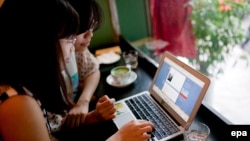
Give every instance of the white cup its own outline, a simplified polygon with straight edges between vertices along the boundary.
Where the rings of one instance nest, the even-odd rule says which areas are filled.
[[[125,66],[118,66],[112,69],[111,70],[111,76],[112,76],[115,83],[118,84],[124,84],[128,81],[130,77],[131,69],[129,67]]]

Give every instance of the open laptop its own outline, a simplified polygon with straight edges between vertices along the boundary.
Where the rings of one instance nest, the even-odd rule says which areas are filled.
[[[132,96],[119,100],[115,104],[117,111],[117,116],[113,120],[118,129],[128,122],[133,119],[143,119],[151,121],[155,124],[155,130],[151,134],[152,136],[151,141],[163,141],[173,139],[180,135],[182,135],[184,131],[188,129],[193,121],[205,95],[208,88],[210,84],[210,79],[196,70],[181,61],[173,55],[167,52],[162,55],[159,65],[152,82],[149,90],[141,92]],[[170,117],[170,120],[166,119]]]

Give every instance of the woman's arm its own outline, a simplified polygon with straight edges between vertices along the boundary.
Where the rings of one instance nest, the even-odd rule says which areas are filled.
[[[35,100],[31,97],[27,95],[18,95],[10,98],[0,104],[0,133],[2,136],[4,141],[50,141],[50,137],[46,126],[46,122],[40,107],[39,106]]]
[[[151,132],[153,131],[154,127],[153,123],[149,122],[150,121],[140,120],[131,120],[131,121],[125,124],[114,134],[105,141],[147,141],[149,140],[151,136]]]
[[[87,49],[82,52],[78,53],[76,53],[77,63],[79,76],[80,82],[80,86],[81,94],[77,102],[78,105],[82,105],[86,107],[87,108],[87,112],[85,109],[85,113],[89,112],[88,111],[89,102],[90,102],[93,95],[95,91],[98,86],[100,79],[100,75],[99,64],[96,58],[90,53],[91,52]]]
[[[100,77],[100,70],[96,70],[96,71],[90,74],[82,81],[80,85],[82,90],[81,95],[76,103],[80,105],[81,104],[86,105],[86,103],[88,108],[89,102],[90,102],[93,95],[99,83]]]
[[[89,104],[94,93],[98,85],[100,77],[100,71],[98,70],[94,72],[86,77],[82,84],[83,90],[75,106],[70,110],[66,119],[64,125],[70,127],[70,128],[77,127],[84,123],[85,121],[85,117],[89,110]]]

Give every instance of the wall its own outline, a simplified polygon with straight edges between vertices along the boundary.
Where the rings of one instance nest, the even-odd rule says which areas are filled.
[[[133,41],[146,37],[150,35],[150,31],[149,28],[150,26],[148,20],[147,8],[147,2],[150,0],[116,0],[118,14],[120,27],[121,35],[125,37],[127,39],[131,41]]]
[[[99,3],[103,11],[103,22],[101,26],[98,30],[94,32],[94,35],[91,42],[90,47],[91,48],[96,48],[103,45],[110,44],[114,42],[116,42],[116,36],[113,29],[111,20],[111,16],[109,8],[109,0],[98,0]]]
[[[151,34],[149,29],[150,25],[148,24],[147,11],[146,7],[145,7],[148,1],[146,0],[110,0],[115,2],[117,11],[119,24],[120,28],[120,34],[128,40],[133,41],[146,37]],[[98,30],[94,32],[94,35],[91,42],[90,48],[95,48],[99,47],[103,45],[110,44],[116,42],[116,35],[113,29],[109,4],[109,0],[98,0],[98,1],[102,8],[104,16],[104,21],[102,25]]]

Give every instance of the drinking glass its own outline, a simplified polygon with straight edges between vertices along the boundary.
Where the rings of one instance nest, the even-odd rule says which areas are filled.
[[[126,66],[132,69],[136,69],[138,65],[138,52],[135,50],[127,50],[129,51],[124,51],[122,54],[122,56],[125,62]]]
[[[209,138],[210,131],[209,127],[205,124],[200,122],[199,121],[196,125],[192,126],[186,131],[184,133],[184,141],[208,141],[208,136]]]

